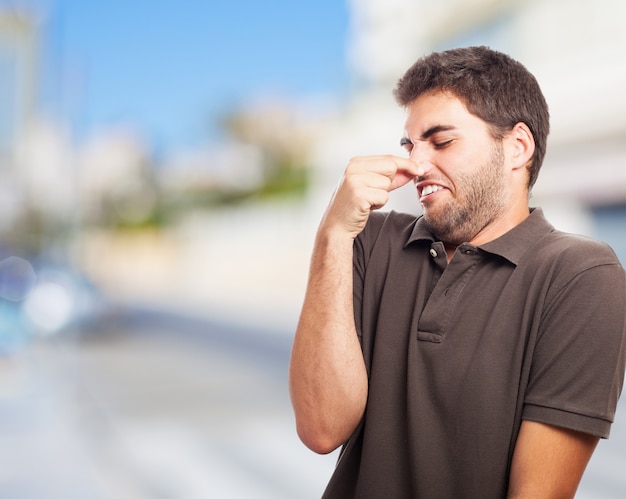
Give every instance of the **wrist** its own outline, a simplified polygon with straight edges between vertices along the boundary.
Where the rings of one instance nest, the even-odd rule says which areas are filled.
[[[341,225],[332,225],[322,224],[318,229],[316,236],[316,240],[317,244],[325,247],[342,248],[342,247],[352,249],[354,243],[354,239],[359,234],[349,230]]]

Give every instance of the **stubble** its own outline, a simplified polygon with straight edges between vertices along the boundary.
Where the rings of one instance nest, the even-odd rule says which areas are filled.
[[[470,174],[458,174],[455,178],[456,191],[453,198],[443,207],[436,210],[425,210],[424,218],[430,229],[437,238],[446,243],[455,246],[472,240],[486,227],[496,220],[506,206],[505,196],[504,163],[504,156],[501,142],[496,142],[490,157],[482,167]]]

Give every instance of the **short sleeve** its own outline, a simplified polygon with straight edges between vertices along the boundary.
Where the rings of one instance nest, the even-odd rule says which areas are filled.
[[[626,289],[624,270],[618,263],[596,265],[579,272],[556,289],[543,310],[542,321],[534,351],[528,387],[526,392],[523,418],[608,438],[624,378],[625,351]]]

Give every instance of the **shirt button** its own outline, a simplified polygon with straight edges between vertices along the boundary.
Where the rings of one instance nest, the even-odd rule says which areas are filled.
[[[432,257],[435,258],[438,256],[438,255],[436,250],[431,248],[429,252]]]

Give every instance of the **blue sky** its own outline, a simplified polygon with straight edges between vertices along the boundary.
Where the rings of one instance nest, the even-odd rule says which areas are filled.
[[[49,0],[46,4],[47,17],[46,40],[48,99],[65,117],[70,117],[81,136],[98,129],[122,123],[132,123],[163,149],[191,146],[205,141],[214,134],[213,124],[217,116],[257,95],[279,94],[294,98],[327,94],[338,96],[348,87],[345,51],[349,20],[345,0],[317,0],[313,2],[299,2],[292,0],[254,0],[226,1],[204,0]]]

